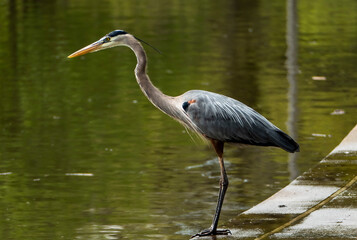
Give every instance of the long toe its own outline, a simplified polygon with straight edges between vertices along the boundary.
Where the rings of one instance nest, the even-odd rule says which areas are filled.
[[[228,229],[220,229],[216,231],[216,235],[232,235],[231,231]]]
[[[228,229],[222,229],[214,230],[210,229],[206,229],[202,231],[201,232],[196,234],[191,237],[192,238],[208,236],[217,235],[230,235],[232,234],[230,230]]]
[[[227,229],[219,229],[216,231],[216,235],[232,235],[232,234],[231,230]]]

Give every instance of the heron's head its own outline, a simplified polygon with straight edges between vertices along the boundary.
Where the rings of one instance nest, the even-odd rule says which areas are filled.
[[[68,58],[71,58],[83,55],[89,53],[98,51],[113,47],[119,46],[123,46],[127,45],[127,42],[129,38],[134,36],[122,30],[116,30],[114,31],[113,31],[101,38],[97,41],[77,51],[68,56]]]

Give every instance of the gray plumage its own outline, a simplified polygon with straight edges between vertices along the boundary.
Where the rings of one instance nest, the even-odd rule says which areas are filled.
[[[242,103],[232,98],[226,96],[211,92],[199,90],[191,90],[180,96],[182,103],[186,101],[195,100],[195,102],[188,105],[185,111],[193,123],[188,126],[196,126],[196,130],[206,137],[226,142],[262,146],[273,146],[280,147],[289,152],[297,152],[299,147],[296,142],[260,114],[253,109]]]

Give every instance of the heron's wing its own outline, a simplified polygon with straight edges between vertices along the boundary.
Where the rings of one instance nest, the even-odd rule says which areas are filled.
[[[293,140],[256,111],[242,103],[236,100],[219,94],[197,90],[189,91],[185,97],[186,102],[183,102],[184,109],[191,120],[201,132],[204,136],[226,142],[232,142],[255,145],[268,146],[278,146],[284,148],[286,151],[286,147],[280,146],[284,143],[278,143],[287,137],[289,141]]]

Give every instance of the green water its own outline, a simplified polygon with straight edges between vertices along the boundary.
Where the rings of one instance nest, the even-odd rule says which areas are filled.
[[[202,89],[221,93],[236,98],[256,109],[284,131],[289,131],[301,144],[301,152],[293,157],[280,149],[262,148],[241,149],[227,145],[225,157],[230,183],[221,218],[221,225],[286,185],[294,176],[307,170],[333,149],[356,123],[357,109],[357,21],[357,3],[351,0],[337,1],[329,0],[299,1],[297,21],[295,74],[288,71],[287,15],[285,1],[190,1],[186,0],[164,1],[103,1],[83,0],[31,1],[0,1],[0,211],[0,239],[52,239],[184,239],[210,225],[218,189],[219,169],[214,152],[209,145],[189,135],[180,125],[154,108],[141,92],[134,78],[135,57],[129,49],[117,48],[69,60],[66,56],[115,29],[123,29],[149,42],[162,51],[161,55],[148,48],[149,74],[153,82],[164,92],[170,95],[178,95],[190,89]],[[325,76],[326,80],[318,81],[312,80],[312,76]],[[345,114],[338,115],[330,114],[341,108]],[[294,79],[296,87],[288,81],[290,75]]]

